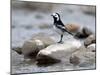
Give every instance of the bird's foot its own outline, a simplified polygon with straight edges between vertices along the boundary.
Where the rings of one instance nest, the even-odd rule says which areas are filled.
[[[58,41],[60,42],[56,42],[62,44],[65,42],[62,41]]]

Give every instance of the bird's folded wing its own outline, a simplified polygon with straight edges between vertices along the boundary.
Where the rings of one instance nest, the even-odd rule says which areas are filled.
[[[67,29],[66,28],[66,27],[61,25],[57,25],[57,28],[61,29],[63,31],[67,32],[72,35],[74,35]]]

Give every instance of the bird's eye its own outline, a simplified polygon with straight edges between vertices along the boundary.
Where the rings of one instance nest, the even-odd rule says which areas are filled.
[[[58,14],[54,13],[53,12],[53,16],[56,18],[59,18]]]
[[[55,13],[55,17],[58,17],[57,13],[56,15]]]

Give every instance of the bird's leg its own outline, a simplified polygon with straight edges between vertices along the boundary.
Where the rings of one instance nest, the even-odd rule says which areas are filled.
[[[61,34],[61,36],[61,37],[59,42],[57,43],[64,43],[62,42],[63,34]]]

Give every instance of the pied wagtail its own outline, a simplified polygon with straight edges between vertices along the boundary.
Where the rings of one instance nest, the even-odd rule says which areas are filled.
[[[67,30],[65,26],[63,23],[60,18],[60,15],[58,13],[54,13],[50,16],[53,16],[54,22],[54,28],[57,32],[61,34],[61,37],[58,43],[62,43],[62,40],[64,32],[66,32],[72,35],[73,37],[73,35],[69,30],[68,32],[68,28]]]

